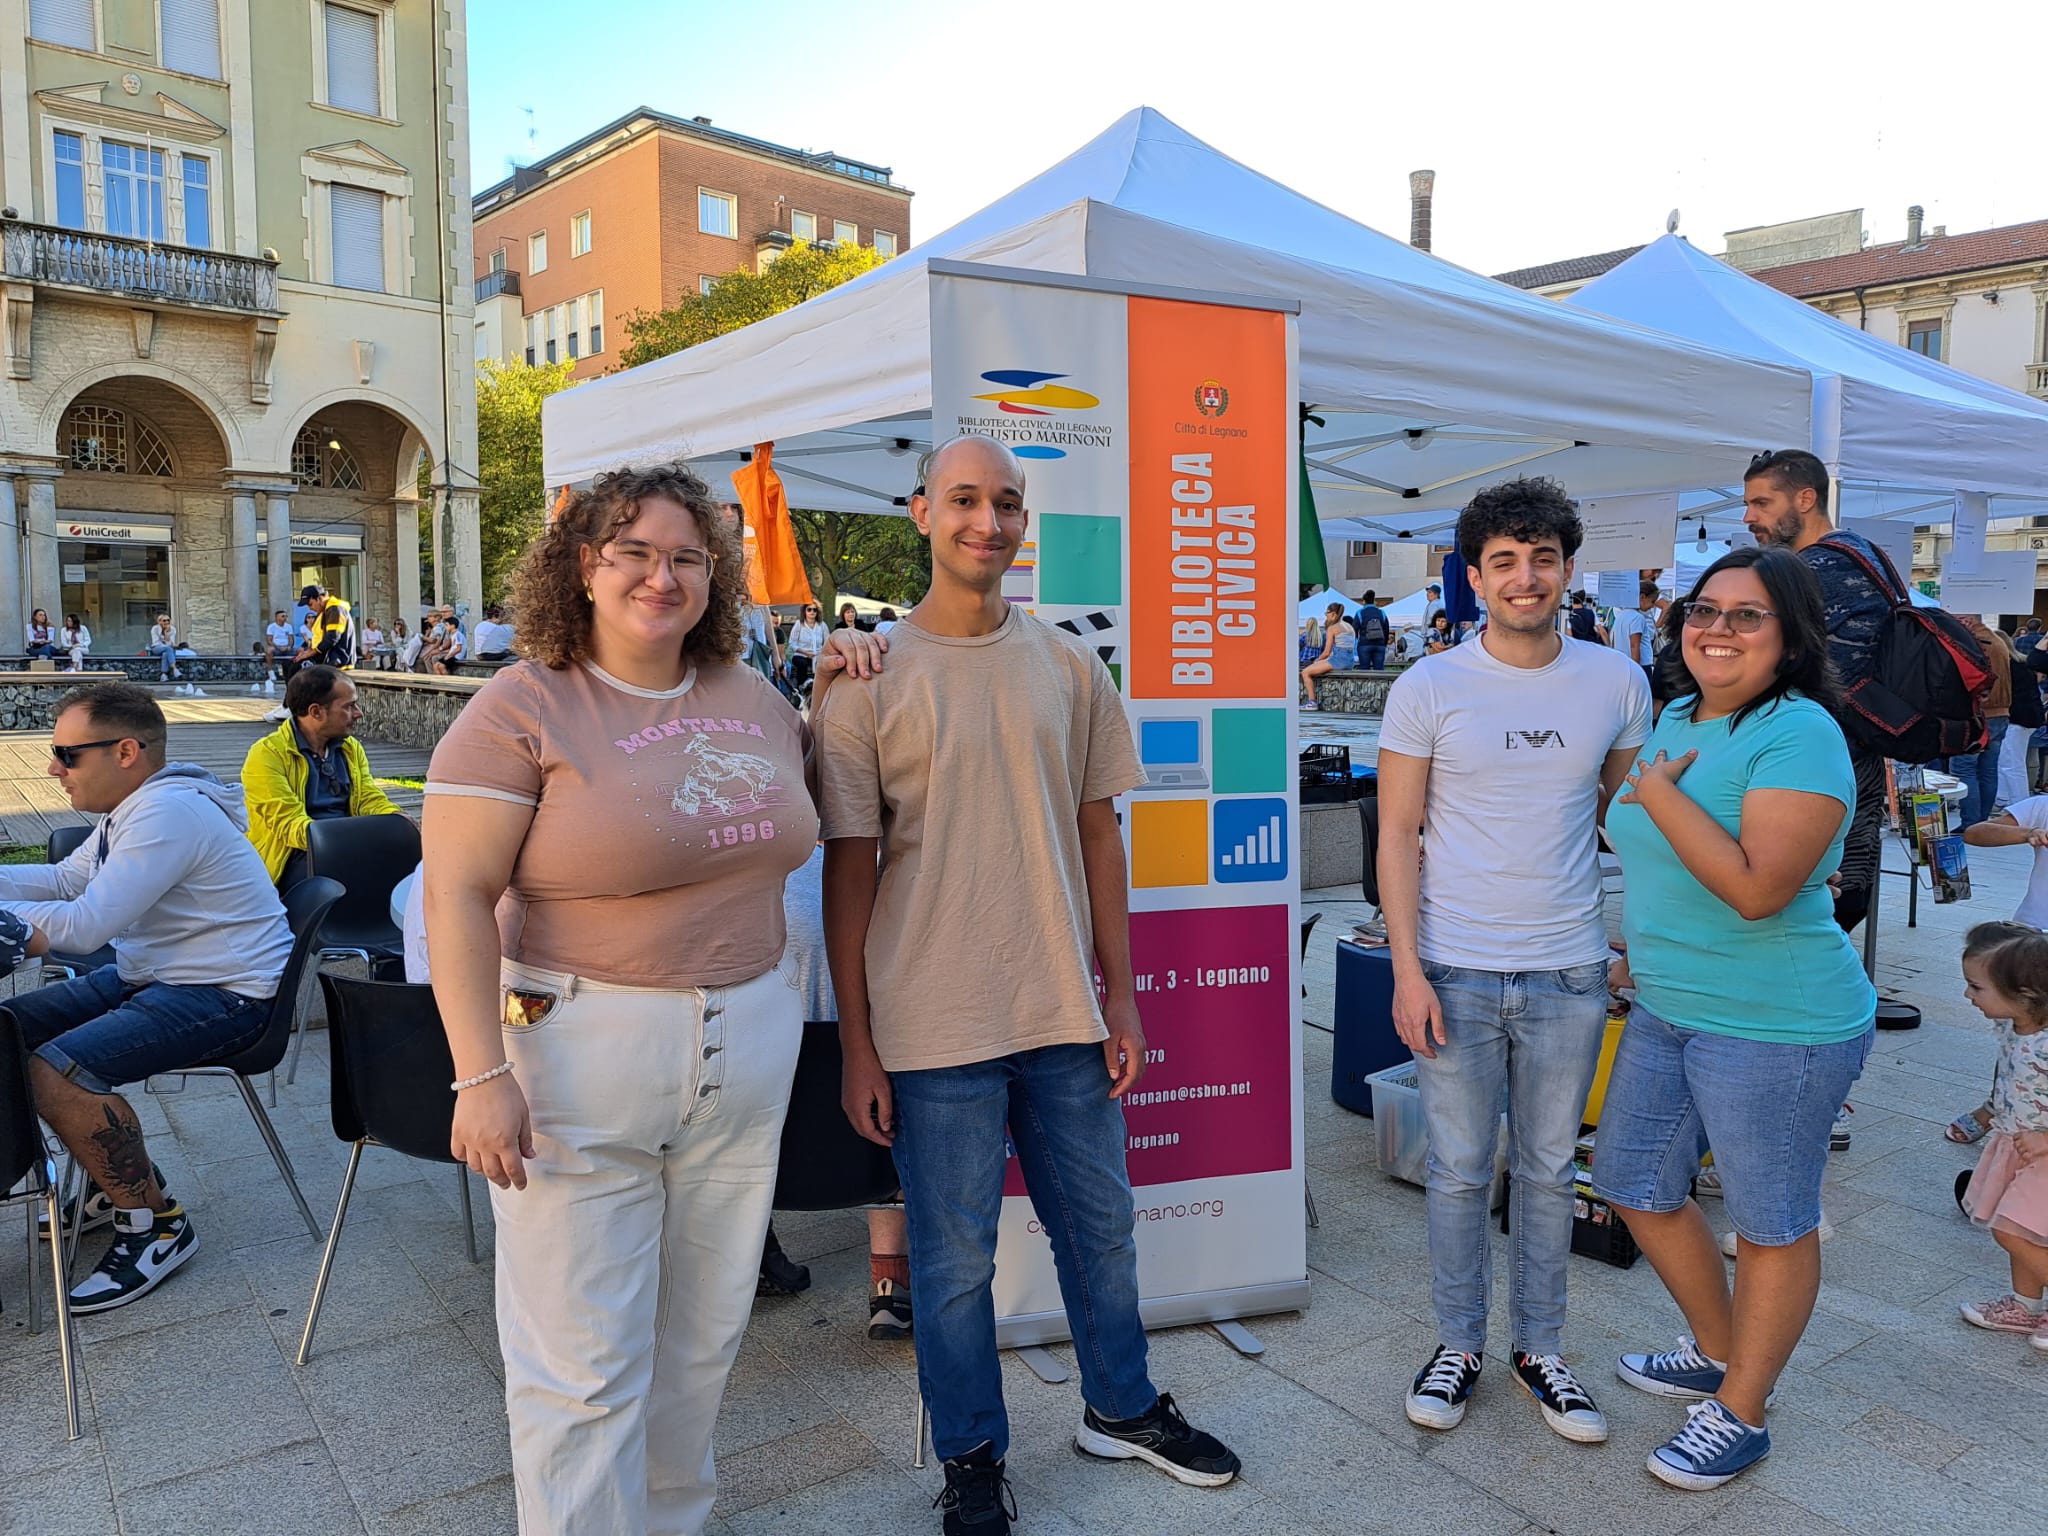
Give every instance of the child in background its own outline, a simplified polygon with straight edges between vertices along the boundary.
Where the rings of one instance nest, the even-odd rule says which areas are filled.
[[[2009,1293],[1960,1307],[1966,1321],[1985,1329],[2029,1334],[2034,1348],[2048,1353],[2048,1134],[2048,972],[2048,935],[2015,923],[1987,923],[1973,928],[1967,937],[1962,962],[1968,1000],[1989,1018],[2004,1022],[1985,1149],[1963,1197],[1963,1208],[1976,1224],[1988,1228],[2009,1257],[2012,1283]]]

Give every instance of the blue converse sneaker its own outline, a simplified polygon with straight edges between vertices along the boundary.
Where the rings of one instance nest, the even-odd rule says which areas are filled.
[[[1678,1348],[1664,1352],[1623,1354],[1616,1362],[1617,1375],[1625,1382],[1655,1396],[1703,1401],[1714,1397],[1722,1387],[1726,1367],[1705,1355],[1690,1336],[1681,1335]],[[1766,1399],[1766,1407],[1775,1403],[1775,1389]]]
[[[196,1252],[197,1235],[187,1215],[175,1203],[137,1230],[126,1228],[124,1214],[116,1212],[114,1241],[92,1272],[71,1291],[70,1309],[79,1315],[109,1310],[131,1303],[155,1288]]]
[[[1620,1356],[1616,1366],[1617,1375],[1625,1382],[1653,1395],[1702,1401],[1713,1397],[1721,1389],[1726,1367],[1703,1355],[1690,1336],[1681,1336],[1678,1348],[1656,1353],[1631,1353]]]
[[[1721,1486],[1766,1457],[1771,1449],[1767,1429],[1750,1426],[1735,1418],[1719,1401],[1711,1398],[1688,1408],[1688,1424],[1647,1459],[1647,1470],[1662,1481],[1681,1490],[1702,1491]]]

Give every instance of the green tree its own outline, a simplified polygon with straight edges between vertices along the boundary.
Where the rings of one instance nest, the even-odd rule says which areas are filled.
[[[832,247],[798,242],[760,273],[738,270],[718,280],[709,293],[687,295],[675,306],[655,312],[637,311],[625,320],[628,342],[619,354],[619,368],[629,368],[677,352],[776,314],[875,268],[884,260],[871,249],[851,245]],[[815,594],[829,616],[840,588],[848,586],[884,601],[912,602],[924,592],[930,581],[929,547],[905,517],[824,512],[791,508],[799,546]]]
[[[657,311],[636,311],[625,319],[627,342],[619,354],[618,369],[629,368],[680,351],[782,311],[873,269],[883,261],[872,249],[849,244],[831,248],[799,241],[760,273],[739,269],[717,280],[708,293],[686,295],[675,306]]]
[[[572,385],[573,362],[534,365],[487,360],[479,362],[477,380],[480,525],[485,603],[502,600],[513,566],[544,526],[546,506],[542,467],[541,406],[545,398]]]

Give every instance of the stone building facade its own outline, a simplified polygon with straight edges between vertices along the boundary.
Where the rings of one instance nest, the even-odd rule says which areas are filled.
[[[464,0],[0,0],[0,342],[0,655],[19,654],[24,621],[37,609],[84,618],[100,655],[132,654],[156,612],[170,612],[184,640],[201,653],[247,653],[270,615],[315,580],[385,622],[422,607],[422,519],[446,599],[476,601],[482,575],[477,526]]]

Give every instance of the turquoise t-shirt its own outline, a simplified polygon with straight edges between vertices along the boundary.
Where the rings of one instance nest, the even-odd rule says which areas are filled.
[[[1795,694],[1751,714],[1731,733],[1728,716],[1700,724],[1691,719],[1692,698],[1667,707],[1640,756],[1700,754],[1677,785],[1732,836],[1739,835],[1742,798],[1751,789],[1787,789],[1827,796],[1840,803],[1839,823],[1820,862],[1783,912],[1753,922],[1744,919],[1696,880],[1642,806],[1615,801],[1605,825],[1624,869],[1624,925],[1629,965],[1643,1005],[1673,1026],[1774,1043],[1817,1045],[1853,1039],[1873,1024],[1877,997],[1846,934],[1836,925],[1827,877],[1838,868],[1855,795],[1854,775],[1842,730],[1823,707]]]

